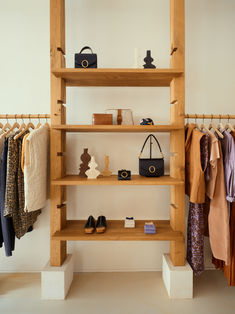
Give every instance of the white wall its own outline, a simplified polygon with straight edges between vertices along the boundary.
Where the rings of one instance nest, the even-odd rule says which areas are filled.
[[[169,1],[161,0],[111,0],[71,0],[66,2],[67,34],[67,67],[73,67],[74,53],[79,51],[84,45],[90,45],[98,55],[99,67],[132,67],[134,63],[134,48],[139,47],[143,51],[150,49],[158,67],[169,67]],[[46,113],[50,112],[49,49],[49,1],[16,0],[0,1],[0,36],[2,45],[0,51],[0,92],[1,98],[0,113]],[[234,105],[232,71],[235,65],[233,54],[235,50],[235,44],[232,39],[234,26],[235,2],[231,0],[222,1],[216,0],[187,0],[186,8],[186,113],[234,113]],[[100,187],[68,187],[68,218],[86,218],[92,213],[95,217],[102,213],[109,219],[122,219],[128,214],[140,219],[169,219],[169,187]],[[156,123],[169,122],[169,88],[105,88],[71,88],[67,90],[67,123],[86,124],[91,123],[92,112],[102,112],[108,108],[132,108],[136,124],[141,117],[152,117]],[[70,242],[69,249],[75,256],[76,271],[149,270],[161,269],[161,254],[169,251],[169,244],[164,242]],[[138,171],[138,153],[147,134],[69,134],[68,139],[68,156],[67,169],[68,173],[77,173],[83,148],[88,146],[90,153],[95,154],[100,169],[104,168],[104,154],[110,154],[110,168],[115,172],[121,168],[131,169],[134,174]],[[40,270],[49,259],[49,211],[48,206],[38,219],[33,232],[16,242],[16,249],[12,258],[5,258],[3,249],[0,250],[0,271],[23,271]],[[158,134],[165,153],[169,152],[169,137],[165,134]],[[206,266],[211,267],[209,249],[206,245]],[[169,154],[166,160],[166,165],[168,170]]]

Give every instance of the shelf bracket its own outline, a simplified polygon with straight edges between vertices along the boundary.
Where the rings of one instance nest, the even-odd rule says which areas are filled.
[[[177,47],[173,47],[172,46],[170,55],[172,56],[178,49]]]
[[[57,152],[57,156],[60,157],[61,157],[65,156],[65,152]]]
[[[65,207],[66,205],[66,203],[63,203],[56,206],[58,207],[56,208],[60,209]]]

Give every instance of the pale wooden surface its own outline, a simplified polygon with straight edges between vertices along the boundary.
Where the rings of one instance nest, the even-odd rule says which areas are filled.
[[[157,178],[149,178],[137,175],[132,175],[131,180],[119,180],[117,179],[117,175],[113,175],[109,177],[99,177],[96,179],[92,179],[82,178],[76,175],[67,175],[64,177],[52,180],[52,185],[184,185],[184,181],[179,179],[172,178],[169,176],[164,176]]]
[[[181,232],[177,231],[173,231],[168,220],[135,220],[135,228],[124,228],[124,220],[107,220],[107,227],[105,233],[101,234],[97,234],[95,231],[93,234],[85,234],[84,230],[85,220],[68,220],[65,228],[57,232],[51,237],[55,240],[69,240],[92,241],[112,241],[116,240],[121,241],[163,241],[172,240],[182,242],[185,240]],[[148,221],[153,221],[155,225],[157,234],[144,234],[144,223]]]
[[[181,68],[184,72],[185,66],[185,38],[184,5],[184,0],[171,0],[170,5],[171,3],[171,47],[174,51],[171,57],[171,68]],[[175,178],[181,180],[185,180],[185,138],[184,129],[170,132],[170,150],[173,154],[170,159],[170,175]],[[170,121],[172,125],[176,123],[179,125],[184,126],[185,107],[185,79],[184,74],[179,77],[174,79],[171,83],[170,88],[170,101],[172,104],[170,112]],[[185,236],[185,189],[184,184],[180,186],[171,186],[170,194],[171,202],[175,206],[171,206],[170,213],[170,223],[173,230],[179,231]],[[172,262],[175,266],[181,266],[185,264],[185,244],[182,242],[171,241],[170,246],[170,254]]]
[[[50,46],[51,66],[51,70],[55,67],[63,67],[65,64],[63,53],[65,53],[65,22],[64,18],[65,14],[65,5],[64,0],[50,0]],[[66,102],[66,91],[64,79],[56,78],[51,72],[51,125],[58,124],[66,124],[66,115],[65,108],[62,104]],[[66,141],[64,132],[59,131],[52,128],[51,130],[50,147],[50,174],[51,180],[63,176],[65,173],[65,156],[58,156],[58,152],[63,152],[65,149]],[[66,223],[66,206],[58,208],[66,199],[66,194],[65,187],[59,186],[51,186],[50,191],[50,228],[51,234],[63,228]],[[50,245],[50,262],[51,266],[61,266],[66,258],[66,241],[54,241],[52,238]]]
[[[181,126],[183,125],[171,124],[173,125],[54,125],[53,128],[58,130],[62,130],[68,132],[121,132],[119,133],[126,132],[132,133],[159,132],[169,132],[175,130],[179,130],[179,129],[183,130],[185,128]]]
[[[57,77],[65,79],[67,86],[169,86],[173,78],[178,77],[183,73],[181,69],[129,69],[125,68],[121,69],[110,69],[106,68],[100,69],[83,69],[65,68],[67,69],[59,68],[55,68],[52,73]]]

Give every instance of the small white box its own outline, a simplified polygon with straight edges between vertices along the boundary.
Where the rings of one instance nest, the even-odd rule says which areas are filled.
[[[135,221],[133,217],[129,218],[130,217],[126,217],[125,222],[125,228],[135,228]]]

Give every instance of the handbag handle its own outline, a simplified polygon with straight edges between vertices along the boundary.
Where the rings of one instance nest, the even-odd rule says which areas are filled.
[[[162,158],[164,158],[164,154],[162,152],[161,147],[156,137],[152,134],[150,134],[146,139],[142,147],[141,151],[139,155],[139,159],[140,158],[146,144],[146,143],[150,137],[150,141],[152,137],[154,138],[159,148]],[[152,158],[151,153],[151,148],[152,142],[150,142],[150,158]]]
[[[89,49],[90,50],[92,54],[93,54],[93,53],[92,49],[88,46],[84,46],[86,47],[83,47],[79,53],[80,55],[84,50]]]

